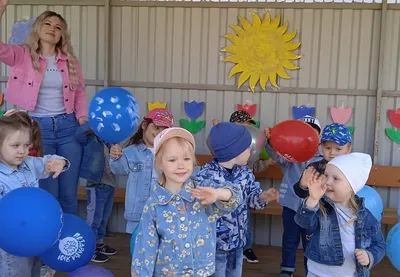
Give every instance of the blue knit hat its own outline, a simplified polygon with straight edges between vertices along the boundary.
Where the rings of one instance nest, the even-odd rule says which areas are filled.
[[[250,147],[252,140],[251,134],[244,126],[233,123],[227,122],[221,122],[216,125],[211,129],[209,137],[210,146],[215,155],[218,162],[225,162],[229,161],[238,156],[248,148]]]
[[[326,141],[330,141],[342,146],[346,145],[348,143],[352,144],[352,139],[351,134],[347,127],[345,125],[337,123],[333,123],[331,124],[326,126],[323,131],[322,134],[321,139],[321,143],[325,142]]]

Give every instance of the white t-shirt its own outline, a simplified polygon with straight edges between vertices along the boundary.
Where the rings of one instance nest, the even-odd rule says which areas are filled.
[[[354,252],[355,250],[355,231],[353,222],[355,216],[350,209],[338,204],[335,204],[335,209],[338,221],[340,232],[341,241],[344,258],[344,263],[340,266],[326,265],[314,262],[309,259],[307,263],[308,269],[308,273],[307,277],[356,277],[356,261]],[[350,224],[348,223],[350,220]]]

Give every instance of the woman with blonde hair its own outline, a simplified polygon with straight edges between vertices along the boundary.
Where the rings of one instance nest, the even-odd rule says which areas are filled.
[[[69,160],[71,165],[69,170],[63,173],[56,179],[51,178],[40,182],[40,187],[51,193],[59,201],[64,212],[73,214],[77,214],[77,190],[79,171],[82,153],[82,148],[75,138],[75,133],[78,126],[87,122],[87,107],[84,81],[77,58],[74,56],[66,21],[60,14],[50,11],[46,11],[37,17],[32,26],[25,44],[19,45],[12,45],[0,42],[0,62],[7,64],[11,69],[5,95],[5,100],[27,111],[32,119],[39,123],[42,135],[43,147],[44,154],[56,154],[64,157]],[[0,20],[8,6],[8,0],[0,0]]]

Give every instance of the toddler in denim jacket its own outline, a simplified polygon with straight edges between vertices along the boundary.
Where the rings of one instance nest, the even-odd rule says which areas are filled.
[[[385,255],[386,247],[380,223],[364,205],[364,198],[359,197],[355,194],[363,188],[368,178],[372,165],[371,157],[367,154],[361,153],[352,153],[338,156],[328,162],[324,175],[314,172],[313,176],[307,182],[309,196],[303,200],[295,218],[296,222],[310,234],[310,241],[305,251],[305,255],[308,259],[308,272],[307,277],[325,277],[348,276],[367,277],[371,268],[380,262]]]
[[[191,178],[195,164],[195,143],[193,135],[185,129],[179,128],[168,128],[157,135],[154,141],[155,167],[159,172],[159,180],[153,185],[151,194],[144,207],[138,230],[135,247],[133,252],[131,272],[132,276],[197,276],[202,277],[211,276],[215,270],[216,234],[216,221],[219,215],[231,212],[236,209],[241,201],[241,192],[239,187],[226,182],[218,185],[207,180],[201,183],[194,182]]]
[[[36,157],[28,156],[30,147],[32,140],[32,121],[26,113],[26,116],[8,116],[0,118],[0,158],[0,201],[3,196],[15,189],[25,186],[34,187],[38,187],[39,180],[52,176],[49,174],[54,173],[52,177],[55,178],[62,172],[68,169],[70,164],[65,158],[55,155],[46,155],[43,157]],[[19,257],[9,254],[0,248],[0,276],[15,277],[39,277],[41,270],[41,263],[39,257]],[[30,207],[25,202],[26,207]]]
[[[112,145],[110,151],[110,165],[112,172],[116,175],[128,176],[126,187],[125,204],[124,218],[127,220],[126,232],[130,234],[134,234],[134,230],[138,226],[142,213],[144,205],[150,194],[152,182],[158,178],[154,168],[153,155],[154,139],[158,133],[165,129],[173,126],[173,118],[172,114],[169,110],[161,108],[157,108],[148,112],[134,134],[129,140],[126,147],[122,150],[119,145]]]

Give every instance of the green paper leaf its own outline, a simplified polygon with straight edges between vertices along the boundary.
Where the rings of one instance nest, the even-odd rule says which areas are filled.
[[[180,119],[179,121],[182,128],[183,128],[189,131],[190,133],[195,134],[201,130],[205,125],[205,120],[198,121],[194,120],[189,121],[189,120],[184,119]]]
[[[268,160],[270,157],[267,152],[265,148],[263,148],[260,154],[260,159],[264,160]]]
[[[394,142],[398,144],[400,144],[400,129],[397,129],[397,130],[393,128],[386,128],[385,131],[388,137]]]
[[[353,133],[355,129],[355,126],[347,126],[348,130],[349,130],[350,134],[354,134]]]
[[[253,126],[257,128],[261,127],[260,126],[260,121],[256,121],[255,124],[250,124]]]

